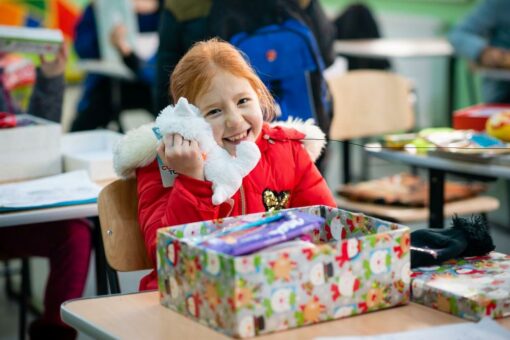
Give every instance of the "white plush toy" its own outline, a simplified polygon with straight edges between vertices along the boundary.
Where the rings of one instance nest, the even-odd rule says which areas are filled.
[[[252,142],[241,142],[236,148],[236,157],[231,156],[227,151],[218,145],[214,139],[211,127],[206,121],[197,107],[189,103],[186,98],[181,97],[175,106],[170,105],[163,109],[156,120],[156,125],[159,129],[162,135],[177,133],[183,136],[185,139],[197,141],[201,150],[206,156],[204,164],[204,173],[205,179],[212,182],[213,195],[212,200],[213,204],[217,205],[224,202],[235,194],[242,184],[242,180],[257,164],[261,156],[258,146]]]

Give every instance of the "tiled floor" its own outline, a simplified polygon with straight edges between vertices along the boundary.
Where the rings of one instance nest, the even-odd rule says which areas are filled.
[[[500,210],[488,216],[491,222],[491,232],[496,244],[496,250],[506,253],[510,253],[510,240],[509,203],[502,180],[490,185],[489,193],[494,195],[502,201]],[[18,308],[16,304],[7,300],[4,291],[4,281],[3,276],[0,280],[0,340],[17,339]],[[47,260],[37,258],[32,260],[32,271],[34,298],[35,304],[41,306],[42,294],[48,270]],[[340,174],[340,142],[331,142],[332,155],[326,177],[331,188],[335,188],[339,184]],[[371,177],[378,177],[407,170],[406,167],[387,163],[379,160],[370,160]],[[69,125],[80,88],[70,88],[66,93],[64,106],[65,112],[63,123],[64,129]],[[144,272],[120,274],[122,292],[132,292],[137,290],[139,280]],[[139,112],[132,112],[124,116],[123,125],[128,126],[138,126],[147,120],[147,115]],[[84,296],[94,296],[95,292],[93,266],[91,266]],[[354,164],[359,164],[360,154],[355,152]],[[419,223],[411,226],[413,229],[425,226]],[[83,340],[91,338],[81,334],[79,339]],[[359,172],[359,167],[354,169],[355,174]],[[92,258],[91,263],[95,263]]]

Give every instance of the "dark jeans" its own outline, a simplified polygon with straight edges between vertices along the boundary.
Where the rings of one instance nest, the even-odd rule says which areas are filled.
[[[140,81],[128,81],[106,77],[101,77],[97,82],[93,88],[89,90],[85,99],[86,104],[81,105],[76,117],[71,126],[71,131],[79,131],[95,129],[99,127],[105,127],[112,121],[117,121],[122,110],[133,109],[144,109],[155,115],[153,108],[151,86]]]

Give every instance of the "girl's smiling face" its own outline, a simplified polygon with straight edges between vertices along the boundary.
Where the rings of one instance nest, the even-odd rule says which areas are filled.
[[[218,69],[208,88],[197,96],[195,104],[200,110],[212,128],[214,138],[218,144],[227,151],[230,155],[235,156],[236,146],[242,141],[248,141],[255,142],[261,132],[263,123],[263,116],[258,96],[248,80],[246,78],[238,77],[222,69]]]

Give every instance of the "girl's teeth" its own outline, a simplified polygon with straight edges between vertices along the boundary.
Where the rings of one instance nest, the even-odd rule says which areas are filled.
[[[245,138],[247,134],[248,133],[244,132],[241,134],[237,135],[230,138],[228,139],[233,142],[234,142],[241,139]]]

